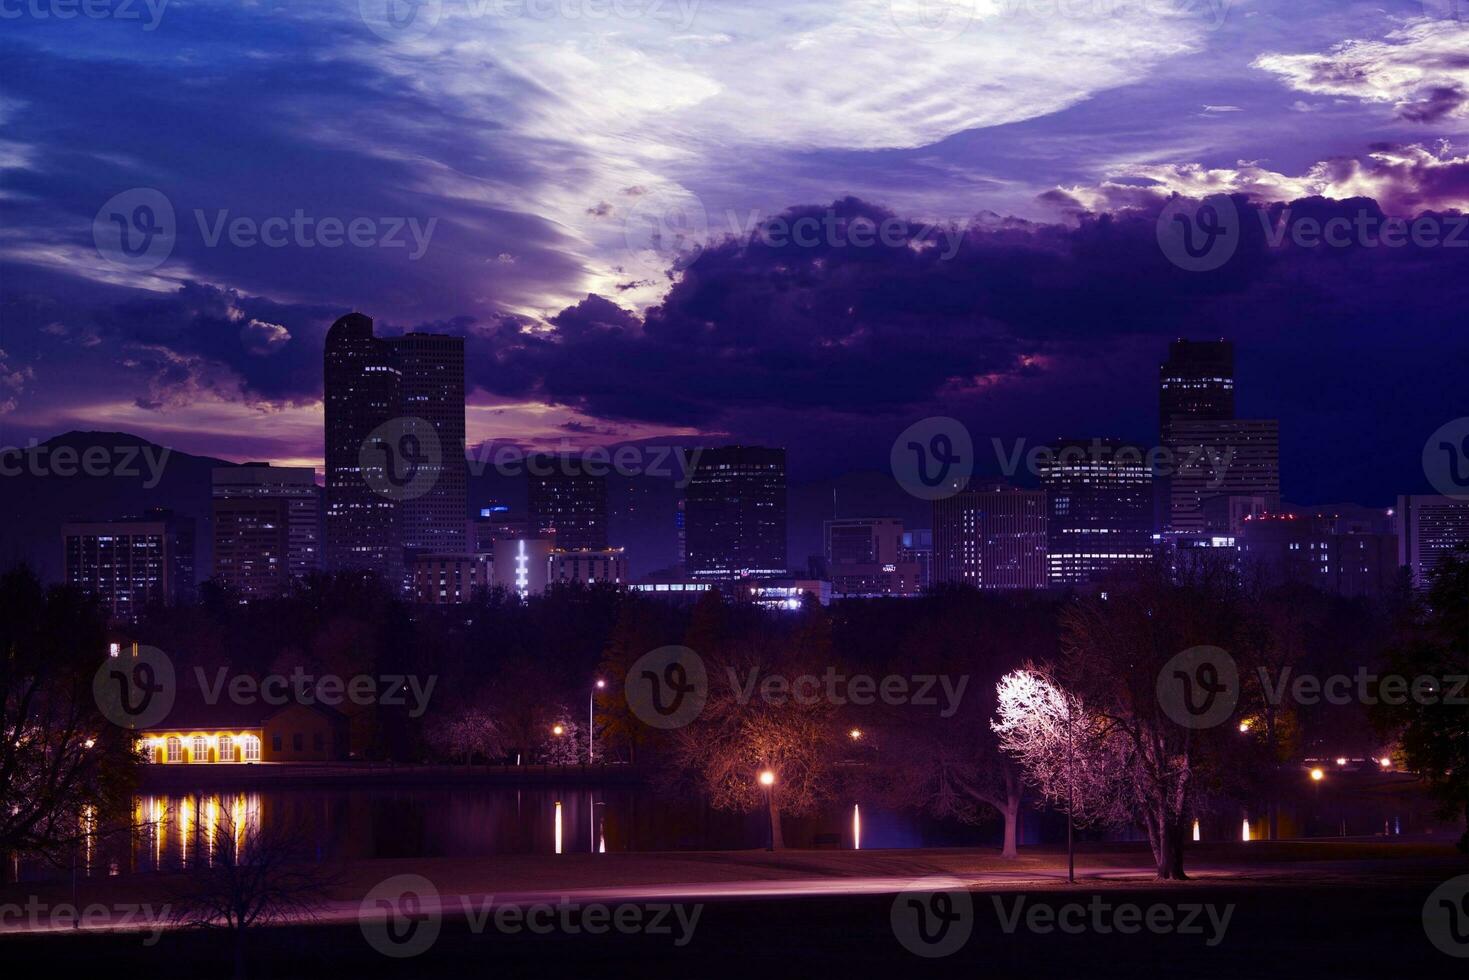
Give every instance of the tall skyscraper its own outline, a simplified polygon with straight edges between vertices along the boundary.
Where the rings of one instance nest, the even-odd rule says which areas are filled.
[[[467,469],[465,458],[465,370],[463,338],[415,332],[385,341],[394,354],[400,373],[401,416],[409,421],[405,431],[411,433],[420,419],[432,428],[439,450],[421,464],[426,472],[426,491],[404,495],[400,517],[403,548],[410,554],[459,554],[466,551]]]
[[[1178,418],[1221,420],[1234,418],[1235,412],[1234,346],[1230,341],[1192,341],[1180,339],[1170,343],[1168,360],[1159,368],[1160,429],[1163,446],[1169,446],[1173,419]]]
[[[528,515],[532,536],[553,537],[556,548],[569,551],[599,551],[608,548],[607,519],[607,482],[605,476],[588,474],[577,458],[540,455],[527,460],[528,488]]]
[[[1426,589],[1431,583],[1431,577],[1440,562],[1461,545],[1469,544],[1469,499],[1435,495],[1402,495],[1397,498],[1396,512],[1399,564],[1408,568],[1414,589]]]
[[[321,568],[321,492],[311,468],[271,466],[267,463],[248,463],[240,466],[218,467],[212,471],[213,575],[247,596],[274,595],[284,590],[292,579],[299,579]]]
[[[464,456],[463,339],[416,333],[393,339],[375,338],[371,318],[353,312],[339,319],[328,332],[324,359],[326,455],[326,560],[331,569],[357,568],[377,572],[389,581],[405,586],[404,555],[466,552],[466,467]]]
[[[1207,528],[1205,501],[1211,498],[1232,496],[1265,498],[1268,510],[1278,510],[1280,497],[1279,446],[1279,423],[1272,419],[1236,419],[1210,420],[1175,416],[1171,429],[1171,446],[1175,467],[1169,479],[1169,529],[1176,534],[1203,534]]]
[[[785,449],[733,446],[702,449],[685,492],[686,571],[695,579],[732,580],[747,577],[766,577],[787,575],[787,494]]]
[[[1048,585],[1047,542],[1047,493],[1043,490],[1023,490],[998,483],[973,487],[933,503],[933,576],[935,582],[966,584],[982,590],[1037,589]]]
[[[1145,448],[1109,439],[1061,440],[1053,445],[1053,453],[1039,459],[1039,477],[1048,497],[1048,577],[1052,584],[1079,584],[1099,580],[1115,573],[1138,569],[1151,560],[1152,500],[1152,477]]]
[[[133,621],[148,605],[175,605],[191,598],[195,584],[195,521],[157,508],[136,516],[106,521],[70,521],[62,525],[65,582],[98,599],[113,621]]]

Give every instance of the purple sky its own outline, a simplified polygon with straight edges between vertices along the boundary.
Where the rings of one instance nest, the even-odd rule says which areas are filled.
[[[827,0],[760,4],[685,0],[445,0],[425,3],[403,30],[382,20],[386,0],[152,0],[107,18],[62,18],[48,0],[36,0],[0,26],[0,442],[11,446],[74,428],[124,429],[194,453],[320,465],[321,339],[333,318],[353,307],[377,318],[382,333],[421,327],[464,334],[469,342],[469,437],[548,447],[652,439],[738,439],[790,446],[797,480],[884,465],[894,435],[925,415],[957,415],[981,440],[1107,434],[1146,440],[1155,429],[1154,371],[1171,336],[1233,336],[1239,346],[1240,413],[1282,418],[1286,494],[1300,501],[1377,501],[1420,486],[1423,439],[1465,409],[1469,241],[1389,247],[1272,244],[1268,232],[1303,220],[1433,216],[1447,238],[1469,194],[1469,24],[1453,18],[1457,3],[1264,2],[1260,0]],[[1227,262],[1203,272],[1179,268],[1158,241],[1159,213],[1171,194],[1234,193],[1241,239]],[[116,250],[111,221],[162,201],[174,212],[154,252],[135,259]],[[855,227],[887,229],[895,240],[855,244]],[[823,230],[809,241],[787,240],[804,217]],[[333,221],[356,239],[329,247]]]

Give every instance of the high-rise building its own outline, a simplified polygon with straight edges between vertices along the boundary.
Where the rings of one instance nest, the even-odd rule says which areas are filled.
[[[404,582],[404,555],[465,552],[467,505],[465,499],[463,341],[459,338],[416,333],[393,339],[375,338],[371,318],[353,312],[336,321],[327,335],[324,359],[326,456],[325,535],[327,567],[334,569],[355,568],[378,572],[391,582]]]
[[[396,360],[400,373],[401,415],[406,421],[405,433],[424,422],[431,426],[439,450],[421,464],[426,475],[424,492],[406,494],[401,503],[400,528],[403,549],[409,554],[460,554],[466,551],[467,469],[465,454],[465,367],[463,338],[444,335],[413,332],[386,341]]]
[[[575,457],[541,455],[532,457],[527,462],[528,486],[528,517],[532,535],[540,537],[554,537],[557,548],[572,551],[598,551],[608,548],[607,521],[607,482],[605,476],[588,474]]]
[[[469,602],[478,594],[489,589],[492,583],[491,559],[483,555],[434,555],[420,554],[409,559],[413,580],[413,593],[416,603],[433,605],[451,605]]]
[[[1208,498],[1233,496],[1266,498],[1267,510],[1278,510],[1280,495],[1279,442],[1279,421],[1271,419],[1227,419],[1217,420],[1175,417],[1172,423],[1170,448],[1173,454],[1173,468],[1169,481],[1169,530],[1176,534],[1202,534],[1206,528],[1205,502]]]
[[[213,575],[248,597],[282,592],[292,579],[299,579],[321,568],[321,492],[311,468],[271,466],[267,463],[249,463],[238,466],[218,467],[212,471]]]
[[[1398,563],[1409,569],[1414,589],[1426,589],[1437,566],[1458,547],[1469,543],[1469,499],[1435,495],[1403,495],[1398,497],[1395,515],[1397,523]]]
[[[920,591],[928,588],[933,580],[933,535],[931,529],[904,529],[900,551],[900,562],[911,562],[917,564],[918,574],[918,582]]]
[[[1192,341],[1180,339],[1170,343],[1168,360],[1159,368],[1160,429],[1163,446],[1169,446],[1172,423],[1175,418],[1208,419],[1217,420],[1232,419],[1235,413],[1234,366],[1234,346],[1230,341]]]
[[[1152,493],[1150,466],[1145,448],[1109,439],[1061,440],[1038,460],[1039,476],[1048,500],[1048,578],[1053,585],[1080,584],[1139,569],[1151,561]]]
[[[1048,585],[1047,542],[1047,493],[1043,490],[1024,490],[1001,484],[977,485],[933,503],[934,582],[967,584],[982,590],[1039,589]]]
[[[549,555],[549,580],[550,584],[579,584],[608,583],[622,585],[628,583],[627,560],[622,548],[599,549],[564,550],[559,547]]]
[[[195,520],[157,508],[138,516],[106,521],[68,521],[62,526],[65,582],[98,599],[113,621],[131,622],[149,605],[174,605],[192,598],[195,582]]]
[[[894,518],[839,518],[824,522],[825,564],[833,596],[846,597],[910,596],[921,592],[919,563],[903,554],[904,527],[901,520]]]
[[[733,580],[745,577],[767,577],[787,575],[787,509],[786,460],[785,449],[741,446],[701,449],[685,492],[686,569],[691,578],[709,580]]]

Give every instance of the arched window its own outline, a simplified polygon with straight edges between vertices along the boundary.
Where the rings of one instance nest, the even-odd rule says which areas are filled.
[[[181,762],[183,758],[182,740],[176,736],[169,736],[166,741],[166,762],[173,763]]]
[[[222,735],[219,740],[219,761],[228,763],[236,761],[235,757],[234,740],[232,736],[228,735]]]
[[[242,736],[243,761],[248,762],[259,762],[261,745],[258,737],[251,735]]]
[[[195,735],[192,740],[192,761],[196,763],[204,762],[208,762],[208,739],[202,735]]]

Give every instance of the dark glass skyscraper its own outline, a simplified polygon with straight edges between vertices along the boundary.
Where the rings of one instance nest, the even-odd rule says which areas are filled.
[[[326,557],[328,569],[356,568],[378,572],[391,582],[403,583],[404,552],[457,554],[464,552],[467,514],[464,445],[463,343],[461,338],[416,333],[389,340],[374,337],[372,319],[358,312],[341,317],[328,332],[324,358],[326,500],[325,517]],[[401,465],[411,452],[411,468]]]
[[[982,590],[1040,589],[1047,586],[1047,507],[1045,491],[1021,489],[1002,484],[978,485],[933,502],[933,578],[935,582],[966,584]]]
[[[781,576],[787,574],[787,494],[785,449],[732,446],[701,450],[685,492],[686,570],[695,578],[731,580],[749,576]]]
[[[533,535],[553,538],[556,548],[569,551],[602,550],[608,548],[607,515],[607,484],[605,476],[588,474],[574,457],[542,456],[528,459],[528,519]]]
[[[1039,460],[1039,478],[1048,495],[1048,576],[1051,584],[1077,584],[1095,581],[1119,571],[1137,569],[1151,559],[1150,536],[1152,525],[1152,478],[1145,448],[1109,439],[1063,440],[1053,445],[1053,453]]]
[[[1170,344],[1168,360],[1159,368],[1160,430],[1164,447],[1170,445],[1173,419],[1179,417],[1216,420],[1233,418],[1235,413],[1234,348],[1230,341],[1194,341],[1179,339]]]

